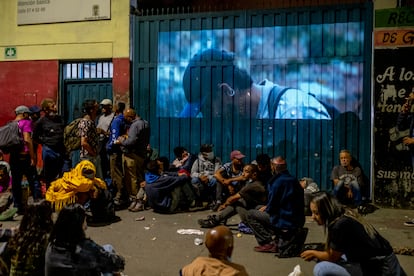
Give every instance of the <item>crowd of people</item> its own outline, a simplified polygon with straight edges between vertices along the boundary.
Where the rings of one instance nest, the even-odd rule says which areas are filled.
[[[368,275],[374,268],[378,275],[405,275],[388,242],[370,225],[363,221],[358,213],[358,207],[362,205],[363,172],[352,160],[351,152],[343,149],[339,154],[340,164],[332,169],[332,192],[319,191],[319,186],[308,175],[299,179],[289,172],[286,159],[282,156],[270,157],[266,154],[260,154],[250,163],[245,163],[246,156],[239,150],[229,152],[229,162],[224,163],[214,152],[214,145],[202,143],[198,153],[190,153],[185,146],[174,147],[175,160],[171,161],[166,157],[161,156],[150,145],[150,124],[133,109],[120,102],[113,111],[112,101],[106,98],[99,103],[95,100],[85,100],[83,104],[83,116],[78,123],[78,134],[80,141],[79,162],[72,169],[70,159],[74,153],[67,151],[64,145],[65,124],[53,99],[44,99],[39,109],[20,106],[15,109],[16,117],[23,136],[24,146],[18,151],[10,153],[10,165],[3,160],[0,164],[0,193],[11,192],[12,197],[8,196],[18,214],[24,215],[17,233],[11,233],[3,262],[6,269],[28,275],[116,275],[124,268],[125,262],[110,245],[101,246],[85,236],[86,225],[103,226],[121,220],[114,212],[123,208],[135,213],[148,209],[165,214],[211,209],[212,214],[195,222],[202,228],[210,228],[207,233],[205,243],[210,253],[209,257],[200,257],[181,270],[182,275],[201,275],[199,271],[226,271],[231,275],[248,275],[243,266],[232,263],[230,259],[233,249],[233,237],[230,229],[225,226],[228,219],[235,215],[240,217],[239,230],[253,234],[257,242],[254,251],[275,254],[280,257],[301,257],[307,261],[316,259],[320,262],[315,266],[314,275]],[[311,215],[317,223],[327,228],[326,251],[302,250],[309,229],[304,227],[305,215]],[[29,204],[23,194],[21,182],[24,177],[28,181],[34,204]],[[35,149],[40,144],[42,148],[43,169],[40,174],[36,171],[37,157]],[[45,183],[46,192],[42,194],[39,182]],[[58,213],[56,221],[52,221],[52,212]],[[351,233],[352,241],[346,238]]]

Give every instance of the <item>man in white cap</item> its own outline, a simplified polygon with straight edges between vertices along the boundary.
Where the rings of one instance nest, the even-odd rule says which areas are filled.
[[[14,110],[16,115],[15,119],[18,123],[20,131],[23,135],[24,147],[20,150],[10,152],[10,163],[12,179],[12,189],[14,205],[18,210],[18,214],[23,214],[27,203],[23,201],[22,185],[21,185],[24,175],[28,180],[31,191],[34,191],[34,176],[32,172],[32,167],[36,165],[37,159],[33,149],[33,144],[31,136],[32,130],[32,123],[29,117],[31,112],[27,106],[21,105]]]
[[[110,173],[109,158],[106,149],[106,145],[109,139],[110,133],[110,126],[115,116],[115,112],[112,111],[113,105],[112,100],[108,99],[104,99],[100,102],[101,110],[101,115],[98,120],[97,129],[99,136],[99,140],[98,153],[99,155],[102,174],[103,179],[107,179],[110,178]]]

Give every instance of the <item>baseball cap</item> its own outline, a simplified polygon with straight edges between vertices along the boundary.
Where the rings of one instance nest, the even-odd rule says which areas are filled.
[[[100,103],[100,105],[112,105],[112,100],[108,99],[103,99]]]
[[[15,111],[16,115],[26,113],[31,113],[30,109],[26,106],[23,105],[16,107]]]
[[[38,113],[42,110],[41,109],[39,106],[35,105],[32,105],[34,106],[29,107],[30,112],[33,113]]]
[[[235,150],[231,152],[230,157],[231,159],[235,158],[237,159],[241,159],[245,157],[245,155],[243,155],[239,150]]]

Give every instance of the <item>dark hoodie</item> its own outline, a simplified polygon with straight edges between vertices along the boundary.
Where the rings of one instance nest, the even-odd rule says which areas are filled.
[[[145,178],[147,185],[145,186],[145,190],[148,198],[148,202],[151,207],[156,211],[161,212],[167,212],[171,211],[170,209],[172,200],[171,196],[171,192],[177,187],[183,185],[188,179],[187,175],[178,176],[178,174],[173,172],[164,173],[161,175],[154,174],[149,172],[145,173]]]

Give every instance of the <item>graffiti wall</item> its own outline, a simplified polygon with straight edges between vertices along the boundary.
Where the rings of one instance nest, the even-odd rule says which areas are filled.
[[[414,141],[413,137],[414,117],[414,106],[409,98],[414,89],[414,64],[410,58],[414,53],[413,42],[414,28],[408,27],[414,23],[410,15],[414,15],[413,10],[402,9],[380,10],[376,15],[375,46],[374,57],[375,61],[374,70],[374,137],[375,141],[374,154],[374,162],[375,200],[377,204],[390,207],[414,209]]]

